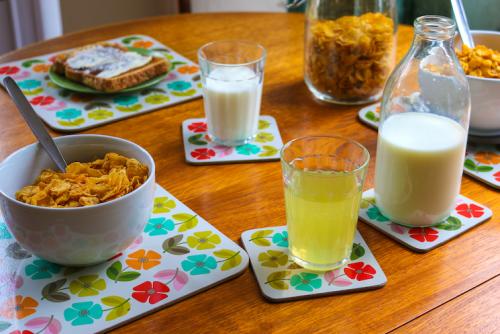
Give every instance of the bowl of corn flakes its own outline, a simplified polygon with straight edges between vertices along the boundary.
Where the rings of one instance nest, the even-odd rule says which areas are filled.
[[[476,46],[474,50],[462,45],[460,38],[457,38],[456,47],[457,56],[467,76],[470,88],[471,96],[471,115],[469,132],[473,135],[478,136],[496,137],[500,135],[500,111],[498,107],[500,103],[500,32],[490,31],[472,31],[473,38]]]
[[[27,146],[13,153],[0,164],[0,206],[5,222],[21,247],[42,258],[55,263],[72,266],[80,266],[96,264],[109,259],[126,248],[140,235],[151,213],[155,188],[155,167],[154,160],[148,152],[136,144],[120,138],[98,135],[72,135],[55,138],[56,143],[69,165],[64,172],[57,171],[54,164],[38,143]]]

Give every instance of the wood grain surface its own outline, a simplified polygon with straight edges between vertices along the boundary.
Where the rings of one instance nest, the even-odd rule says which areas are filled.
[[[236,279],[117,329],[116,333],[188,333],[240,332],[247,333],[386,332],[405,325],[401,330],[418,326],[436,311],[444,318],[434,318],[444,324],[455,320],[447,302],[464,294],[456,303],[470,304],[470,308],[479,307],[492,298],[498,298],[498,280],[492,281],[497,294],[485,294],[478,298],[464,293],[500,274],[500,204],[498,192],[464,175],[461,193],[490,207],[495,214],[491,220],[427,254],[414,253],[362,223],[357,226],[387,275],[388,282],[385,288],[374,291],[279,304],[267,303],[261,295],[250,269]],[[303,83],[303,15],[297,14],[210,14],[167,16],[102,27],[68,35],[24,48],[0,57],[0,63],[55,51],[129,34],[147,34],[195,61],[197,49],[209,41],[234,38],[256,41],[268,50],[261,113],[277,118],[284,142],[303,135],[324,134],[338,134],[357,140],[369,149],[372,159],[365,188],[372,187],[375,162],[376,132],[360,123],[356,116],[358,108],[326,105],[313,100]],[[200,166],[189,166],[184,161],[180,125],[184,119],[203,116],[202,100],[196,100],[93,129],[85,132],[119,136],[133,141],[146,148],[156,160],[158,182],[180,200],[235,241],[244,230],[285,224],[285,217],[280,166],[278,162]],[[5,93],[0,90],[0,160],[17,149],[35,141]],[[401,26],[398,33],[398,58],[405,53],[411,42],[412,28]],[[499,320],[476,312],[474,327],[478,331],[483,324],[500,328]]]

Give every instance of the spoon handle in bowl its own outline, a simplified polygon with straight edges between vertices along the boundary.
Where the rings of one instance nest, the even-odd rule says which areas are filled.
[[[473,39],[464,9],[462,0],[451,0],[452,7],[455,18],[460,36],[464,44],[470,48],[474,48],[475,46]]]
[[[42,146],[60,171],[65,171],[67,164],[55,143],[43,124],[41,120],[32,107],[16,83],[12,78],[7,76],[3,81],[5,88],[13,100],[21,114]]]

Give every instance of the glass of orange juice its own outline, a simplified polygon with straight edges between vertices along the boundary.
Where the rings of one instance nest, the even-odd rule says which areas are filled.
[[[352,140],[336,136],[310,136],[295,139],[287,143],[281,150],[281,159],[283,174],[287,225],[289,237],[289,250],[291,258],[298,264],[306,269],[322,271],[330,270],[341,266],[348,262],[354,238],[358,217],[358,212],[361,199],[363,186],[369,161],[369,152],[360,144]]]

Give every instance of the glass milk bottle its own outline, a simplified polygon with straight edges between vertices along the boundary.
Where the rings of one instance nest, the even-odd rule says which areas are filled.
[[[470,96],[468,83],[453,49],[453,45],[456,29],[454,21],[448,18],[439,16],[421,16],[414,21],[415,34],[411,48],[389,78],[383,94],[376,160],[375,187],[376,203],[382,213],[393,221],[408,226],[428,226],[437,224],[447,218],[454,205],[460,188],[470,115]]]

